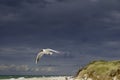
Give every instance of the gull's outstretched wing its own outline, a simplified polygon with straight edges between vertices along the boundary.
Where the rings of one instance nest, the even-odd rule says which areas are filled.
[[[39,59],[45,54],[41,52],[39,53],[38,54],[36,58],[36,64],[37,64],[39,60]]]
[[[56,53],[58,53],[60,52],[52,49],[45,49],[48,51]]]

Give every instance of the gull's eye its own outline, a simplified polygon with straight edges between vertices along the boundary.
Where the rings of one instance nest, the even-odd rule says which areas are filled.
[[[43,49],[41,49],[40,52],[43,52]]]

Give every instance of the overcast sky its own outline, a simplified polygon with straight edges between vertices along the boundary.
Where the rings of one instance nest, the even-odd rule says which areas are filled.
[[[29,75],[27,74],[40,75],[75,75],[75,74],[79,68],[85,65],[89,62],[95,60],[103,59],[106,60],[116,60],[120,58],[120,4],[119,6],[120,2],[119,0],[0,0],[0,75],[11,74],[17,74],[24,75],[22,74]],[[42,48],[51,48],[57,50],[61,52],[59,55],[47,56],[42,57],[41,61],[37,64],[35,64],[35,58],[37,54]]]

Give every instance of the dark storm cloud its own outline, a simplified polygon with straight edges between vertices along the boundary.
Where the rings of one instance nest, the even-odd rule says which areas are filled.
[[[43,56],[41,65],[46,65],[45,69],[41,69],[38,67],[31,69],[32,70],[39,73],[39,71],[51,70],[62,73],[62,71],[66,70],[66,73],[69,73],[70,69],[74,72],[73,68],[77,68],[81,65],[78,64],[84,65],[84,63],[86,63],[91,60],[98,59],[119,59],[120,45],[119,47],[120,41],[120,36],[119,38],[120,32],[120,4],[119,6],[120,1],[118,0],[73,0],[22,0],[18,1],[14,0],[0,0],[0,55],[1,53],[0,60],[1,58],[0,63],[11,63],[20,64],[24,62],[29,64],[34,63],[34,60],[35,56],[39,50],[39,49],[46,48],[52,48],[59,51],[63,52],[62,55],[54,55],[50,57],[46,56]],[[51,61],[51,64],[56,65],[56,66],[47,66],[48,62],[44,63],[47,61]],[[57,66],[59,66],[59,64],[62,64],[62,68],[59,67],[59,71],[56,71]],[[73,67],[73,64],[78,66]],[[71,67],[67,70],[66,67]],[[22,61],[16,61],[18,60],[16,59],[20,60]]]
[[[24,3],[34,4],[39,2],[39,3],[43,4],[44,2],[44,4],[49,2],[45,0],[22,0],[18,1],[14,0],[1,0],[0,3],[2,5],[10,7],[19,7],[23,6]]]
[[[2,40],[1,41],[4,46],[4,41],[9,42],[6,44],[14,43],[21,44],[21,41],[24,45],[25,43],[30,44],[37,44],[39,40],[40,41],[46,42],[48,40],[52,41],[49,44],[53,43],[54,38],[58,38],[59,41],[55,41],[56,43],[61,42],[60,39],[65,39],[65,44],[68,40],[73,41],[73,45],[84,43],[99,43],[110,40],[110,41],[115,40],[119,40],[119,34],[120,34],[118,29],[119,27],[119,21],[120,17],[119,16],[120,14],[118,0],[105,1],[101,0],[89,0],[85,1],[83,0],[79,1],[79,0],[74,1],[62,0],[49,0],[51,1],[45,0],[34,0],[36,1],[30,0],[31,1],[25,0],[17,1],[13,0],[9,1],[5,0],[4,1],[2,0],[1,3],[1,28],[1,32],[0,30]],[[39,6],[43,3],[45,3],[45,7],[43,7]]]

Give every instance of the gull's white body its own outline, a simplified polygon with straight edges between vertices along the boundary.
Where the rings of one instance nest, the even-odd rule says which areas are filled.
[[[60,52],[52,49],[44,49],[40,50],[40,51],[37,56],[36,59],[36,64],[37,64],[40,58],[45,54],[53,55],[51,54],[55,53],[59,53]]]

